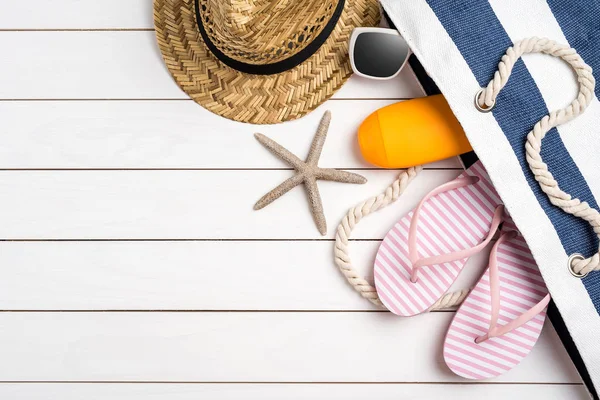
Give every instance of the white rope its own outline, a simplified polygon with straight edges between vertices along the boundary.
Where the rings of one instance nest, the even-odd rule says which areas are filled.
[[[397,179],[382,193],[368,199],[355,207],[350,209],[339,225],[337,229],[334,251],[335,259],[335,263],[351,285],[358,292],[365,298],[377,306],[384,307],[378,296],[376,289],[356,271],[352,264],[348,251],[349,239],[352,232],[355,227],[364,217],[381,209],[395,202],[402,194],[406,188],[422,168],[419,166],[401,172]],[[470,290],[461,290],[456,292],[447,293],[438,300],[428,311],[452,308],[460,304],[468,294]]]
[[[592,74],[592,70],[577,53],[574,49],[545,38],[532,37],[521,41],[510,47],[502,58],[492,79],[476,100],[481,109],[489,109],[494,107],[499,93],[508,81],[515,63],[525,53],[545,53],[562,59],[571,65],[576,74],[580,86],[577,98],[566,108],[552,112],[541,119],[527,136],[526,151],[527,161],[537,181],[552,203],[568,213],[588,221],[600,239],[600,213],[587,204],[561,190],[557,182],[549,171],[540,154],[542,140],[548,131],[573,119],[585,111],[594,95],[595,80]],[[353,288],[375,305],[383,307],[375,288],[358,273],[353,266],[348,252],[349,238],[354,228],[362,218],[391,204],[397,200],[421,169],[419,165],[405,171],[380,195],[372,197],[355,207],[350,209],[337,228],[334,252],[336,264]],[[600,270],[600,247],[598,253],[587,259],[573,259],[571,267],[575,273],[584,275],[593,270]],[[463,290],[445,294],[428,311],[450,308],[459,305],[468,294],[470,290]]]
[[[572,67],[576,75],[579,86],[579,93],[569,106],[546,115],[537,123],[527,137],[526,148],[526,158],[530,168],[541,188],[545,192],[552,204],[568,213],[585,220],[591,225],[595,233],[600,237],[600,213],[595,209],[589,206],[587,202],[583,202],[560,189],[559,185],[550,172],[540,153],[542,141],[548,131],[555,127],[568,122],[584,112],[594,96],[595,80],[593,76],[591,67],[587,65],[575,50],[568,46],[559,44],[546,38],[533,37],[521,41],[510,47],[502,58],[494,77],[482,91],[477,101],[481,107],[493,107],[499,93],[507,82],[515,63],[523,54],[532,53],[543,53],[562,59]],[[587,259],[573,259],[571,267],[575,273],[585,275],[591,271],[600,269],[600,248],[598,253]]]

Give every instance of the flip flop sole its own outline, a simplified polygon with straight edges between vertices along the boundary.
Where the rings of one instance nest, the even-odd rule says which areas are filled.
[[[482,163],[477,162],[460,176],[477,176],[481,179],[475,184],[452,190],[434,196],[424,203],[421,209],[416,233],[419,257],[429,257],[450,253],[477,245],[487,236],[496,207],[502,203],[491,183]],[[432,306],[442,295],[446,293],[466,263],[467,259],[422,267],[419,271],[419,279],[415,284],[410,281],[412,266],[408,256],[408,233],[413,212],[411,211],[400,220],[388,233],[380,246],[375,259],[374,275],[377,292],[383,303],[392,313],[404,316],[412,316],[423,312]]]
[[[517,366],[531,350],[539,338],[545,319],[545,310],[521,326],[501,336],[491,338],[480,343],[475,343],[475,339],[487,333],[490,325],[491,314],[490,278],[488,269],[457,311],[446,336],[444,346],[444,358],[449,368],[458,375],[470,379],[484,379],[496,377]],[[519,236],[499,245],[497,257],[500,291],[500,315],[497,323],[503,325],[515,319],[541,301],[549,293],[523,237]]]

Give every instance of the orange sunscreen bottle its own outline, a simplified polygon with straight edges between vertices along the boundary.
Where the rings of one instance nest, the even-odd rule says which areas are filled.
[[[369,162],[383,168],[405,168],[437,161],[472,151],[471,147],[460,124],[454,115],[442,94],[425,97],[396,103],[382,108],[369,115],[360,126],[358,132],[358,139],[362,155]]]

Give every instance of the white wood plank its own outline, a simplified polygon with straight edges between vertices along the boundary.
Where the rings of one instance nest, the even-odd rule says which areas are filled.
[[[584,400],[589,398],[584,385],[504,384],[500,385],[470,384],[282,384],[92,384],[59,384],[43,383],[39,384],[0,384],[0,397],[13,400],[155,400],[159,399],[180,400],[196,400],[200,399],[223,400],[229,399],[292,400],[310,399],[347,400],[369,399],[390,400],[404,399],[419,400],[443,399],[448,400],[471,399],[502,400],[529,400],[534,399],[557,400]]]
[[[0,355],[0,380],[183,381],[464,382],[447,371],[441,359],[441,338],[453,314],[439,313],[403,320],[384,313],[215,313],[0,313]],[[0,32],[0,44],[8,57],[0,67],[0,99],[180,99],[184,101],[0,102],[3,125],[0,169],[23,168],[282,168],[252,138],[255,127],[233,123],[215,117],[186,99],[164,67],[151,32]],[[331,261],[332,242],[4,242],[0,243],[0,309],[38,309],[373,310],[346,285]],[[94,171],[69,172],[0,172],[0,238],[291,238],[318,238],[299,188],[259,214],[250,210],[254,200],[290,174],[286,171]],[[447,398],[586,398],[581,385],[263,384],[14,384],[0,384],[0,399],[68,399],[207,398]],[[0,29],[152,29],[151,0],[54,0],[4,1],[0,16]],[[352,139],[359,120],[386,101],[357,102],[333,100],[303,120],[260,130],[303,155],[323,109],[334,108],[334,125],[323,156],[323,165],[341,168],[365,168]],[[521,366],[495,382],[534,382],[575,383],[580,381],[549,324],[537,346]],[[364,172],[372,180],[366,188],[324,183],[322,190],[331,232],[348,207],[384,188],[393,178],[394,172]],[[427,191],[458,172],[431,172],[415,184],[398,205],[363,222],[356,237],[378,238]],[[387,99],[420,97],[421,90],[408,69],[395,82],[376,82],[354,78],[334,97],[338,99],[366,98]],[[368,272],[377,242],[355,242],[356,264]],[[480,254],[461,277],[461,283],[472,280],[485,264],[485,254]],[[457,167],[455,159],[433,167]]]
[[[7,362],[0,363],[0,377],[7,381],[149,381],[268,382],[458,382],[463,381],[448,370],[442,359],[442,339],[454,313],[431,313],[413,318],[400,318],[389,313],[304,313],[286,312],[264,313],[251,312],[207,313],[1,313],[0,318],[0,353]],[[580,383],[577,375],[551,326],[548,322],[539,340],[523,363],[494,382],[529,382]]]
[[[309,211],[304,187],[297,187],[261,211],[253,211],[253,204],[264,194],[292,175],[292,171],[269,170],[265,171],[227,171],[223,170],[179,171],[168,170],[148,171],[0,171],[0,238],[7,239],[242,239],[250,238],[321,239]],[[329,224],[328,237],[333,238],[336,227],[349,208],[381,192],[396,179],[398,171],[360,171],[370,182],[360,185],[319,182],[326,217]],[[356,238],[381,239],[396,220],[411,209],[430,190],[456,177],[460,171],[438,170],[427,170],[414,180],[402,198],[392,206],[366,218],[356,230]]]
[[[399,74],[396,78],[390,80],[374,81],[374,80],[353,75],[341,89],[333,95],[333,99],[359,98],[364,99],[408,99],[424,96],[424,91],[414,74],[411,68],[407,65]]]
[[[365,162],[359,151],[356,136],[359,125],[370,113],[381,107],[396,102],[392,100],[347,100],[343,101],[329,101],[304,118],[282,124],[257,126],[230,121],[213,114],[191,101],[116,101],[0,102],[3,128],[0,132],[0,168],[289,168],[283,162],[270,154],[253,138],[253,133],[260,132],[274,139],[301,157],[307,155],[314,132],[325,110],[331,110],[333,116],[320,164],[325,167],[348,168],[369,168],[374,166]],[[425,166],[429,168],[461,168],[457,157]]]
[[[100,1],[86,0],[31,0],[27,1],[17,0],[3,0],[0,16],[0,29],[148,29],[153,28],[152,13],[152,0],[104,0]]]
[[[217,242],[0,242],[0,310],[380,310],[354,292],[333,262],[333,243],[322,241],[292,242],[288,241],[244,242]],[[357,270],[372,282],[373,261],[380,242],[353,242],[350,250]],[[457,289],[471,287],[487,266],[489,252],[485,251],[471,258],[453,287]]]
[[[0,66],[0,99],[112,99],[163,98],[184,99],[188,96],[179,89],[164,65],[152,31],[139,31],[13,32],[0,32],[0,46],[5,54],[11,54]],[[411,98],[421,96],[422,92],[412,73],[407,69],[392,81],[378,81],[353,79],[337,94],[337,98]]]

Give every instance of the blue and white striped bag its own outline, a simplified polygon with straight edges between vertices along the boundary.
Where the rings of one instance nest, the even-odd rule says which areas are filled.
[[[566,107],[577,95],[578,87],[573,72],[567,63],[557,58],[540,54],[526,55],[515,64],[507,84],[499,94],[495,108],[489,113],[481,113],[474,106],[474,95],[492,80],[502,56],[512,44],[531,36],[544,37],[573,47],[592,68],[596,81],[595,96],[585,112],[572,121],[551,130],[543,141],[541,155],[562,189],[597,209],[600,198],[600,26],[600,0],[426,0],[381,0],[384,8],[425,69],[444,95],[463,127],[475,151],[487,169],[497,190],[532,251],[567,330],[561,334],[563,341],[573,341],[577,349],[570,353],[576,362],[580,355],[583,365],[578,366],[592,393],[600,390],[600,272],[592,272],[582,280],[573,276],[568,266],[569,255],[580,253],[588,258],[598,252],[599,246],[597,236],[586,221],[566,213],[551,203],[536,181],[525,158],[526,136],[536,123],[550,111]]]

